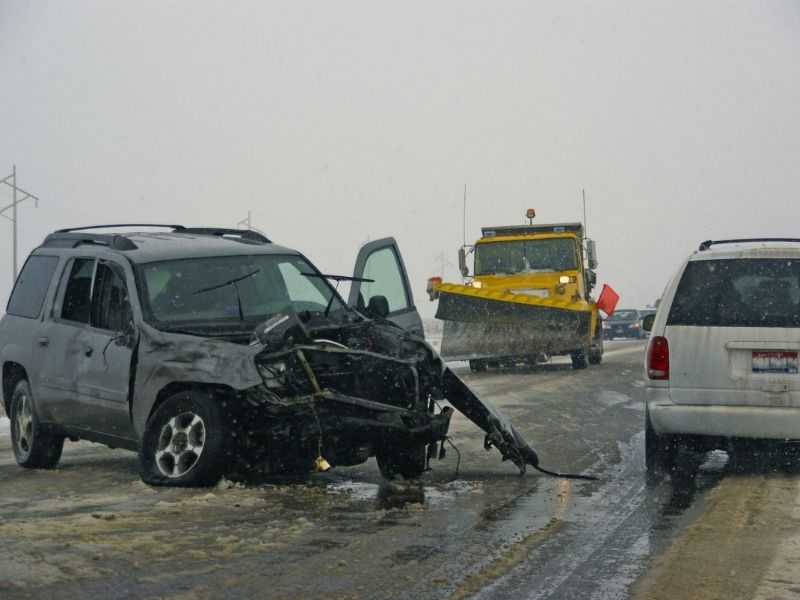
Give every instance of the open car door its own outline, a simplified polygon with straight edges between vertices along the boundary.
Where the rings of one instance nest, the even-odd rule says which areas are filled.
[[[352,281],[348,301],[349,305],[367,316],[385,318],[411,333],[424,337],[422,321],[414,303],[408,276],[395,239],[392,236],[367,243],[360,250],[356,260],[353,277],[361,279],[366,279],[372,281]]]

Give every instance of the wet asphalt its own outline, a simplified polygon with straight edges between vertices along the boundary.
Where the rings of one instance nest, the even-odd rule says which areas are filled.
[[[135,454],[86,443],[68,443],[57,471],[27,472],[14,464],[7,432],[0,433],[0,541],[8,558],[0,564],[0,598],[539,598],[626,598],[654,555],[660,554],[703,507],[703,497],[725,471],[727,456],[716,452],[684,477],[647,479],[643,451],[644,385],[641,365],[644,342],[607,342],[605,362],[584,371],[574,371],[567,361],[471,374],[465,365],[456,364],[456,371],[504,412],[540,456],[540,464],[548,469],[597,476],[597,481],[569,480],[529,471],[524,477],[495,450],[484,451],[482,432],[458,414],[450,429],[454,446],[417,482],[385,482],[374,461],[303,478],[246,485],[225,481],[213,489],[191,490],[146,487],[138,478]]]

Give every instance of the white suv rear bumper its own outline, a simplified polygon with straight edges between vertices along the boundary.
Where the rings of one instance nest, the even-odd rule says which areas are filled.
[[[781,406],[761,407],[751,406],[697,405],[676,405],[669,400],[669,390],[665,388],[647,388],[646,393],[648,410],[653,429],[660,434],[682,434],[729,437],[800,440],[800,408]]]

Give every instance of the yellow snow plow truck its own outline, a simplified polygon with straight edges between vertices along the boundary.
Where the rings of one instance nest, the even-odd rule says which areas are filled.
[[[459,266],[464,280],[462,284],[442,283],[440,278],[431,278],[427,284],[431,300],[438,299],[436,317],[443,321],[441,355],[446,361],[468,360],[472,371],[483,371],[488,366],[508,366],[520,363],[535,364],[555,355],[570,355],[574,369],[581,369],[602,362],[602,328],[597,306],[590,295],[596,281],[596,254],[594,241],[585,238],[582,223],[533,225],[534,210],[528,208],[529,225],[482,227],[482,237],[471,246],[463,246],[459,251]],[[474,254],[474,269],[471,276],[466,261],[469,254]]]

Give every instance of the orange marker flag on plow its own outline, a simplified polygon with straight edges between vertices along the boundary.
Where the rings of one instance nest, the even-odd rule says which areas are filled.
[[[615,309],[619,299],[619,296],[608,284],[604,284],[600,294],[596,303],[598,309],[603,311],[607,316],[611,316]]]

